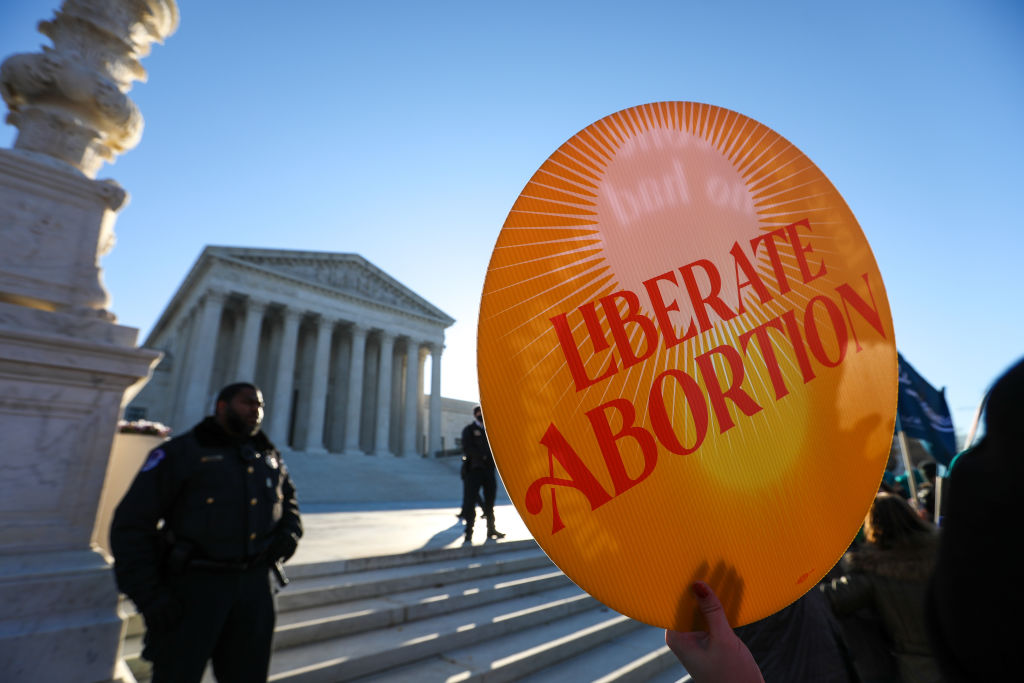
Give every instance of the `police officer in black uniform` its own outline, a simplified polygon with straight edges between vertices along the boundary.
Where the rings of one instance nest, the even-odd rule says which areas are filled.
[[[475,406],[474,411],[474,421],[463,429],[461,440],[464,453],[463,460],[463,477],[464,489],[463,506],[461,516],[466,520],[465,543],[471,543],[476,513],[476,505],[480,488],[483,487],[483,513],[487,523],[488,538],[499,539],[506,536],[495,528],[493,509],[496,493],[496,484],[495,465],[486,435],[480,406]]]
[[[153,683],[199,682],[209,659],[220,683],[266,681],[276,615],[270,573],[283,585],[282,563],[294,554],[302,530],[295,490],[277,450],[260,430],[264,406],[260,390],[250,383],[225,386],[217,397],[215,413],[189,431],[152,450],[114,515],[110,536],[117,585],[143,613],[147,629],[143,656],[153,662]]]

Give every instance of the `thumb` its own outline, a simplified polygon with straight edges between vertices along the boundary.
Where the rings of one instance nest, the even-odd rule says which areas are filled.
[[[699,607],[707,622],[709,636],[714,637],[726,632],[732,631],[720,600],[709,585],[701,581],[696,581],[692,587],[692,591],[697,598]]]

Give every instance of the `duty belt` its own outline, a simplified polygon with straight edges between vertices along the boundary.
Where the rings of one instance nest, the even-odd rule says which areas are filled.
[[[223,561],[194,558],[188,561],[189,568],[215,572],[242,572],[264,564],[264,561],[258,557],[244,561]]]
[[[222,561],[203,559],[193,559],[189,561],[188,566],[196,570],[226,573],[243,572],[254,568],[266,566],[266,559],[258,556],[244,561]],[[283,563],[279,560],[269,565],[278,583],[282,588],[288,584],[290,580],[284,575]]]

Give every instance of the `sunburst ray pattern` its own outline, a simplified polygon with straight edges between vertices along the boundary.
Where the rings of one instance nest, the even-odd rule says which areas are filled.
[[[568,575],[617,610],[658,626],[687,627],[677,619],[680,567],[725,561],[742,575],[749,594],[734,616],[742,623],[762,617],[804,592],[794,578],[825,572],[850,539],[876,485],[895,406],[895,350],[888,306],[877,267],[859,227],[839,193],[810,160],[780,135],[747,117],[719,107],[687,102],[663,102],[626,109],[599,120],[562,145],[535,173],[512,208],[494,248],[480,307],[478,360],[482,405],[504,484],[539,542]],[[541,499],[557,500],[561,526],[554,525],[551,506],[531,513],[523,503],[527,488],[547,476],[568,477],[561,461],[539,442],[553,426],[613,500],[597,506],[577,489],[549,485]],[[625,599],[616,588],[639,557],[644,557],[647,584],[671,588]],[[795,530],[800,517],[837,499],[844,510],[824,527]],[[693,452],[676,454],[657,436],[666,423],[651,412],[667,415],[674,440]],[[663,553],[656,548],[666,533],[679,540],[677,551]],[[657,519],[656,532],[637,534],[637,519]],[[757,538],[723,542],[721,537],[748,534],[758,520]],[[601,421],[613,444],[594,440]],[[859,320],[845,297],[860,296]],[[855,404],[872,388],[871,407]],[[840,454],[829,462],[822,451],[833,448]],[[837,475],[850,486],[836,488]]]

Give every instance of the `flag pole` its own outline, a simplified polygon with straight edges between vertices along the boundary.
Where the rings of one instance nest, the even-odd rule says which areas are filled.
[[[980,424],[982,414],[988,398],[988,392],[986,392],[981,401],[980,401],[976,410],[963,447],[963,451],[971,447]]]
[[[907,444],[905,435],[902,429],[901,422],[897,413],[896,423],[897,439],[907,479],[910,492],[910,501],[912,506],[915,510],[919,510],[916,482],[913,473],[909,457],[909,450]]]

